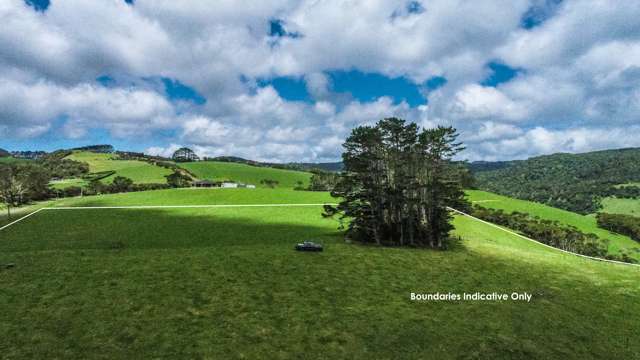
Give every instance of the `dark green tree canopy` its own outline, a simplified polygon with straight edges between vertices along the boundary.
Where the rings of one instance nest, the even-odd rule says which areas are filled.
[[[343,145],[344,149],[343,157],[344,167],[332,195],[343,199],[337,207],[325,206],[325,215],[330,216],[338,214],[349,222],[347,235],[355,240],[383,245],[418,246],[445,248],[449,233],[453,228],[450,222],[451,215],[446,206],[466,208],[467,204],[460,183],[460,167],[453,164],[450,159],[464,148],[456,140],[458,135],[453,127],[440,127],[419,131],[418,125],[396,118],[387,118],[380,121],[374,126],[362,126],[354,129]]]
[[[172,157],[173,160],[179,162],[186,162],[195,161],[199,160],[199,158],[195,153],[194,151],[188,148],[184,147],[175,151]]]

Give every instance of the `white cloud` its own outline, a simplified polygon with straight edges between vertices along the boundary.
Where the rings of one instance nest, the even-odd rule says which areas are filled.
[[[468,145],[467,156],[477,159],[511,158],[556,151],[577,151],[636,144],[633,138],[639,138],[640,84],[640,2],[564,1],[552,11],[552,16],[534,29],[520,29],[521,16],[531,7],[541,8],[541,0],[491,1],[423,0],[424,11],[416,15],[406,11],[407,1],[363,0],[328,2],[281,0],[264,2],[248,1],[204,1],[138,0],[132,7],[119,0],[54,0],[44,13],[34,11],[21,0],[0,1],[0,133],[11,138],[35,138],[54,131],[57,136],[82,139],[94,129],[107,129],[113,136],[134,139],[167,129],[176,134],[171,145],[148,148],[150,152],[168,155],[178,143],[192,146],[204,155],[236,155],[265,160],[334,160],[339,157],[341,140],[357,125],[373,123],[383,117],[400,116],[426,127],[444,123],[458,127]],[[365,103],[335,95],[325,71],[353,69],[409,78],[419,84],[435,75],[447,77],[445,86],[428,93],[429,103],[415,108],[384,96]],[[208,100],[204,106],[192,106],[166,100],[161,87],[146,86],[138,79],[160,76],[174,78],[194,88]],[[303,79],[313,103],[284,100],[273,87],[255,88],[255,79],[289,75]],[[486,63],[495,59],[522,70],[515,79],[494,87],[478,85],[487,75]],[[268,37],[269,21],[280,18],[288,31],[298,33],[300,37]],[[115,88],[96,85],[96,77],[107,74],[119,79]]]
[[[174,114],[172,105],[162,96],[154,92],[144,90],[117,88],[109,88],[88,84],[81,84],[71,87],[62,86],[42,80],[34,83],[24,83],[0,78],[0,124],[7,126],[16,137],[33,137],[41,135],[52,127],[53,122],[59,120],[66,121],[64,133],[72,138],[83,136],[88,128],[103,128],[111,131],[114,136],[121,137],[143,134],[151,130],[171,127]]]

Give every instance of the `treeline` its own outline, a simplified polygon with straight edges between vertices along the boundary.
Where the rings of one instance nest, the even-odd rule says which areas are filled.
[[[19,205],[31,201],[43,200],[52,196],[49,186],[49,182],[53,179],[58,179],[85,176],[89,171],[88,165],[84,163],[67,159],[63,159],[64,155],[57,152],[46,155],[34,161],[0,164],[0,175],[5,186],[10,186],[7,184],[18,184],[21,189],[19,199],[14,201]]]
[[[640,218],[629,215],[619,214],[597,213],[597,223],[599,227],[616,233],[628,236],[636,241],[640,241]]]
[[[86,196],[104,194],[142,191],[166,189],[171,188],[170,184],[149,183],[141,184],[137,184],[128,178],[120,176],[116,176],[110,184],[103,183],[99,180],[93,180],[85,187],[72,186],[62,189],[51,189],[51,197],[65,197]]]
[[[100,153],[111,153],[115,151],[114,147],[112,145],[106,144],[101,144],[99,145],[92,145],[75,148],[71,150],[86,151]]]
[[[85,163],[64,158],[70,154],[71,154],[71,151],[59,150],[45,155],[35,160],[35,164],[43,167],[49,174],[52,179],[57,179],[81,177],[89,173],[89,166]]]
[[[624,252],[617,254],[610,254],[608,248],[609,240],[601,239],[596,234],[585,233],[572,226],[563,225],[556,221],[552,221],[532,216],[526,213],[518,212],[507,213],[500,209],[496,210],[474,205],[471,214],[477,218],[515,230],[541,243],[567,251],[588,256],[631,263],[638,262],[630,257],[628,253]]]
[[[618,185],[640,180],[640,149],[618,149],[579,154],[558,154],[536,157],[521,161],[513,161],[499,164],[495,167],[485,164],[476,165],[470,164],[476,179],[476,186],[481,189],[520,199],[535,201],[559,208],[583,214],[595,213],[600,207],[601,198],[611,196],[633,198],[640,197],[640,187],[622,186]]]
[[[286,170],[305,171],[313,172],[316,170],[331,172],[338,172],[342,170],[343,166],[342,162],[328,163],[295,163],[297,162],[283,163],[261,162],[260,161],[250,160],[235,156],[219,156],[217,157],[204,157],[203,161],[229,162],[234,163],[239,163],[257,167],[267,167]]]

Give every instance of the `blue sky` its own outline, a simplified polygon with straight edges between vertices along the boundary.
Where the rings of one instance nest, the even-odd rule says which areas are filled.
[[[640,29],[637,25],[640,4],[558,0],[480,1],[455,3],[446,0],[325,2],[277,0],[269,2],[230,3],[195,0],[189,2],[45,0],[7,0],[0,13],[7,22],[0,30],[0,148],[52,150],[96,143],[110,143],[120,149],[167,155],[180,146],[190,146],[203,156],[231,155],[270,161],[334,161],[340,158],[342,142],[354,126],[373,123],[383,117],[398,116],[425,126],[454,125],[468,148],[461,157],[471,160],[494,160],[520,158],[555,152],[576,152],[640,145]]]

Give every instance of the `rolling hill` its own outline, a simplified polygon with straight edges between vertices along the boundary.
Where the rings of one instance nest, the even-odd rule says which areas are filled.
[[[617,185],[640,181],[640,149],[636,148],[609,150],[578,154],[568,154],[564,153],[535,157],[525,160],[503,162],[493,165],[485,163],[469,166],[474,172],[477,186],[479,189],[521,199],[534,201],[583,214],[595,213],[600,207],[599,199],[610,196],[627,197],[640,195],[640,187],[630,187],[622,188]]]
[[[136,183],[166,183],[165,176],[172,174],[171,170],[150,164],[144,161],[132,160],[118,160],[117,155],[84,151],[75,151],[65,158],[88,163],[91,172],[116,171],[116,173],[102,180],[104,183],[109,183],[117,176],[123,176],[131,179]]]
[[[600,212],[615,214],[622,214],[635,216],[640,218],[640,199],[629,199],[612,197],[608,197],[601,200],[602,208]]]
[[[285,188],[292,188],[296,187],[298,182],[302,183],[305,188],[308,185],[311,173],[299,171],[281,169],[259,166],[253,166],[245,164],[229,162],[201,161],[197,162],[179,163],[179,166],[184,168],[199,178],[204,179],[220,181],[225,180],[232,180],[238,182],[255,185],[261,187],[260,181],[264,179],[269,179],[278,181],[278,187]]]
[[[186,358],[281,358],[298,355],[305,358],[402,359],[441,358],[525,358],[532,359],[637,358],[640,354],[638,326],[640,322],[640,268],[592,261],[551,250],[463,216],[454,218],[455,234],[463,239],[447,251],[376,247],[345,243],[334,219],[320,217],[321,207],[223,208],[101,209],[45,210],[0,233],[0,264],[13,263],[15,268],[0,271],[2,285],[0,325],[0,347],[7,358],[69,358],[91,353],[104,358],[164,357],[168,354]],[[61,200],[58,205],[77,206],[144,204],[187,205],[201,203],[233,204],[308,203],[331,201],[326,193],[259,189],[219,189],[210,191],[166,190]],[[410,293],[531,293],[531,301],[411,301]],[[325,252],[314,254],[293,252],[292,245],[307,238],[324,243]]]
[[[516,199],[483,191],[473,190],[466,190],[469,200],[481,206],[496,209],[501,209],[508,213],[516,211],[522,212],[548,220],[557,221],[562,224],[573,226],[585,233],[591,233],[595,234],[602,239],[608,239],[610,242],[609,247],[611,252],[615,253],[621,250],[629,250],[630,255],[635,259],[640,260],[640,244],[629,237],[607,231],[598,227],[595,217],[588,215],[583,215],[560,209],[555,208],[542,204],[529,201]]]

